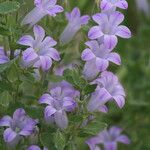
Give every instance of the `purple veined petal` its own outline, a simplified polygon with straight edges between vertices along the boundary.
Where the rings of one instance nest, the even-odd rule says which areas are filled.
[[[11,128],[7,128],[4,132],[3,137],[4,135],[4,141],[8,143],[11,142],[16,138],[17,134],[17,133],[12,130]]]
[[[46,5],[52,5],[52,6],[56,5],[57,1],[58,0],[45,0]],[[47,2],[49,3],[46,3]]]
[[[60,127],[62,129],[66,129],[68,125],[68,120],[67,115],[65,111],[60,111],[62,110],[58,111],[54,114],[55,121],[58,127]]]
[[[117,11],[116,11],[110,15],[109,22],[112,26],[116,26],[120,24],[124,19],[124,15],[121,13]]]
[[[22,57],[23,61],[27,62],[27,63],[32,61],[36,59],[37,57],[38,59],[38,56],[36,52],[35,52],[33,48],[29,48],[24,51],[22,53],[23,56]]]
[[[94,21],[100,25],[102,25],[104,23],[108,23],[108,18],[107,14],[103,13],[98,13],[94,15],[93,14],[92,18]]]
[[[79,18],[81,16],[80,11],[78,7],[76,7],[72,10],[71,14],[71,18]]]
[[[105,11],[111,9],[112,7],[111,3],[107,3],[109,2],[106,0],[102,0],[100,6],[101,9]]]
[[[86,15],[84,16],[82,16],[81,19],[81,25],[85,25],[88,24],[89,19],[90,21],[90,16]]]
[[[90,149],[91,150],[97,150],[96,147],[97,147],[96,144],[99,144],[100,140],[98,136],[94,136],[96,137],[93,137],[87,140],[86,143],[86,145],[87,143]]]
[[[67,111],[73,111],[76,106],[76,102],[70,97],[67,97],[63,98],[63,108]]]
[[[8,126],[9,127],[11,123],[12,119],[10,116],[4,116],[4,117],[0,119],[0,126]]]
[[[61,95],[62,93],[62,88],[61,87],[57,87],[55,88],[54,88],[50,90],[50,95],[51,93],[52,97],[56,97]]]
[[[96,66],[95,59],[93,59],[91,60],[86,62],[84,66],[83,73],[85,79],[90,80],[94,80],[92,79],[96,78],[97,74],[98,76],[99,71]]]
[[[114,52],[113,52],[109,54],[108,53],[107,60],[108,60],[118,65],[119,65],[121,64],[121,60],[120,55]]]
[[[54,107],[50,106],[48,106],[45,108],[44,115],[46,118],[50,117],[56,113],[57,111]]]
[[[26,150],[41,150],[40,147],[39,147],[36,145],[32,145]]]
[[[60,60],[60,56],[57,50],[53,48],[49,48],[47,54],[46,55],[50,57],[56,61],[59,61]]]
[[[128,8],[128,4],[126,0],[119,0],[116,4],[116,6],[122,9],[127,9]]]
[[[24,35],[26,36],[22,36],[17,43],[21,45],[23,45],[33,47],[34,40],[32,36],[28,35]]]
[[[68,21],[71,21],[71,14],[67,12],[66,11],[65,15]]]
[[[125,26],[121,25],[117,27],[116,34],[117,35],[123,38],[130,38],[131,36],[131,31],[129,30],[130,29]]]
[[[98,108],[99,111],[104,113],[108,113],[108,107],[105,105],[103,105]]]
[[[128,137],[124,135],[119,135],[121,136],[117,137],[116,141],[119,142],[120,142],[124,144],[130,144],[130,139]]]
[[[34,25],[33,29],[36,42],[40,42],[44,39],[45,35],[45,33],[44,29],[40,26],[38,25]]]
[[[49,9],[47,9],[48,14],[54,17],[56,16],[56,14],[64,11],[63,7],[59,6],[60,5],[55,5],[55,6]]]
[[[120,135],[122,131],[122,129],[118,127],[114,126],[113,126],[108,130],[110,131],[108,131],[111,136],[111,137],[116,138],[119,136],[120,136]]]
[[[22,21],[21,24],[22,25],[30,24],[32,26],[36,24],[38,22],[46,15],[47,15],[47,12],[46,11],[42,11],[44,10],[38,7],[36,7],[28,13]]]
[[[95,40],[90,40],[92,41],[88,41],[84,44],[87,45],[91,50],[95,50],[97,51],[101,48],[100,47],[97,41]]]
[[[104,144],[105,150],[117,150],[117,143],[115,142],[108,142]]]
[[[87,49],[84,50],[81,55],[82,60],[87,61],[91,60],[91,59],[95,58],[95,56],[91,50],[87,48]]]
[[[108,60],[102,59],[97,57],[96,60],[96,66],[99,71],[104,71],[108,68],[109,64]]]
[[[17,134],[24,136],[28,136],[32,134],[33,132],[33,130],[29,130],[25,129],[26,130],[22,130]]]
[[[17,121],[26,115],[26,113],[24,109],[20,108],[16,109],[16,110],[13,114],[13,120]]]
[[[42,5],[42,0],[34,0],[34,5],[37,7],[41,7]]]
[[[45,71],[49,70],[52,65],[52,59],[48,56],[40,56],[40,61],[41,65],[40,63],[42,69]]]
[[[56,45],[57,43],[54,39],[49,36],[48,36],[43,40],[42,45],[43,48],[48,47],[52,47]]]
[[[123,107],[125,104],[125,100],[124,96],[118,95],[117,96],[113,96],[113,97],[115,101],[119,107],[119,108],[123,108]]]
[[[103,34],[99,26],[95,26],[91,28],[88,33],[88,37],[91,39],[96,39],[101,37],[102,35],[103,37]]]
[[[8,57],[4,55],[5,56],[0,55],[0,64],[3,64],[8,62],[9,60],[9,58]]]
[[[109,94],[105,88],[101,88],[100,90],[95,91],[92,95],[88,104],[88,109],[90,112],[97,111],[101,105],[102,107],[110,98],[111,100],[111,95]]]
[[[114,35],[104,35],[104,46],[105,44],[106,48],[111,49],[115,48],[116,44],[117,46],[118,41],[117,37]]]
[[[52,98],[50,94],[44,94],[40,97],[39,102],[41,104],[46,104],[51,105],[54,100],[53,96]]]

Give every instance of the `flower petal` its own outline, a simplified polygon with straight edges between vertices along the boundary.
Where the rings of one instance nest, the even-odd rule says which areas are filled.
[[[47,9],[48,14],[54,17],[56,16],[56,14],[64,11],[63,7],[59,6],[60,5],[55,5],[55,6],[49,9]]]
[[[121,63],[121,59],[119,54],[113,52],[109,54],[108,53],[107,60],[108,60],[118,65],[122,64]]]
[[[49,95],[51,94],[44,94],[40,97],[39,102],[41,104],[46,104],[51,105],[54,99],[54,98]]]
[[[108,109],[106,105],[103,105],[98,108],[98,109],[100,112],[107,113],[108,111]]]
[[[94,15],[93,14],[92,18],[94,21],[100,25],[105,24],[103,23],[108,23],[108,18],[107,14],[103,13],[98,13]]]
[[[80,17],[81,16],[80,11],[78,7],[76,7],[72,10],[71,15],[71,17],[74,18]]]
[[[46,118],[50,117],[51,116],[57,112],[57,111],[54,107],[50,106],[47,106],[45,109],[44,114]]]
[[[49,48],[47,52],[47,55],[56,61],[59,61],[60,60],[60,56],[57,50],[53,48]]]
[[[86,16],[82,16],[81,19],[81,25],[86,25],[88,22],[90,18],[88,15],[84,15]]]
[[[124,96],[122,96],[118,95],[119,96],[115,95],[117,96],[113,96],[114,99],[119,107],[122,108],[125,104],[125,100]]]
[[[24,35],[26,36],[22,36],[17,43],[21,45],[23,45],[33,47],[34,40],[32,36],[28,35]]]
[[[26,115],[26,113],[24,109],[20,108],[16,109],[16,110],[13,114],[13,120],[17,121]]]
[[[4,116],[4,117],[0,119],[0,126],[10,126],[12,119],[10,116]]]
[[[105,35],[104,38],[104,46],[105,44],[106,48],[111,49],[115,48],[115,47],[117,44],[118,40],[116,36],[114,35]]]
[[[121,136],[117,137],[116,141],[126,144],[130,144],[130,140],[127,136],[123,135],[119,135]]]
[[[121,25],[119,26],[118,26],[116,34],[117,35],[123,38],[130,38],[131,36],[131,31],[125,26]]]
[[[122,9],[127,9],[128,8],[128,4],[126,0],[121,0],[117,2],[116,5],[118,7]]]
[[[45,35],[45,31],[42,27],[38,25],[34,25],[33,29],[36,42],[40,42],[44,39]]]
[[[108,60],[102,59],[97,57],[96,60],[96,65],[98,70],[100,71],[104,71],[108,68],[109,64]]]
[[[7,142],[11,142],[16,138],[17,134],[17,133],[12,130],[11,128],[7,128],[4,132],[3,137],[4,135],[4,141]]]
[[[52,59],[48,56],[40,56],[40,61],[41,65],[40,63],[42,69],[45,71],[49,70],[52,65]]]
[[[103,34],[99,26],[95,26],[91,28],[88,33],[88,37],[91,39],[96,39],[102,36],[103,36]]]
[[[81,55],[82,60],[87,61],[91,60],[91,59],[95,58],[95,56],[91,50],[87,48],[87,49],[84,50]]]
[[[43,40],[42,45],[43,48],[47,47],[51,47],[56,45],[57,43],[54,39],[49,36],[48,36]]]
[[[100,6],[101,9],[106,11],[107,10],[111,9],[112,7],[111,3],[110,3],[106,0],[102,0]]]
[[[31,146],[26,150],[41,150],[40,147],[36,146],[37,145],[33,145]]]
[[[76,102],[70,97],[67,97],[63,98],[63,108],[67,111],[73,111],[76,106]]]
[[[104,144],[105,150],[117,150],[117,143],[115,142],[106,142],[108,143]]]

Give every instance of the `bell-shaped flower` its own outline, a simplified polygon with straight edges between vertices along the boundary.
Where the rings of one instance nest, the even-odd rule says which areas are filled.
[[[109,49],[104,46],[104,44],[101,44],[101,45],[95,40],[92,41],[89,41],[85,43],[85,44],[90,47],[88,48],[83,51],[81,56],[82,60],[87,61],[93,60],[95,63],[95,67],[96,65],[97,70],[99,70],[99,72],[105,71],[108,67],[109,65],[109,61],[114,63],[118,65],[122,64],[121,63],[121,60],[119,55],[117,53],[113,52],[112,51],[111,53],[112,49]],[[93,69],[92,67],[91,69]]]
[[[35,145],[31,145],[30,148],[29,146],[27,150],[41,150],[41,148],[39,146]],[[44,147],[43,150],[48,150],[48,148]]]
[[[40,100],[39,98],[39,103],[42,104],[47,104],[47,105],[44,112],[44,116],[47,123],[53,123],[55,122],[57,126],[63,129],[67,128],[68,124],[67,112],[69,112],[73,111],[77,104],[76,103],[74,99],[75,93],[76,93],[75,90],[65,87],[64,87],[59,86],[52,89],[51,88],[49,95],[48,93],[41,96]]]
[[[108,130],[106,130],[106,129],[99,133],[98,135],[87,140],[86,143],[89,145],[90,149],[91,150],[99,150],[98,148],[98,144],[100,146],[102,146],[103,144],[104,150],[117,150],[118,148],[117,143],[130,144],[130,142],[129,138],[125,135],[122,135],[121,133],[122,131],[123,130],[117,127],[114,126],[112,127]]]
[[[5,52],[3,47],[0,47],[0,64],[3,64],[9,62],[10,59],[8,57]]]
[[[32,26],[34,25],[41,20],[44,16],[48,15],[52,16],[56,16],[57,13],[63,12],[63,7],[60,6],[56,4],[57,2],[57,0],[34,0],[34,3],[36,7],[27,14],[23,20],[21,24],[23,25],[28,24],[30,24]]]
[[[3,134],[4,140],[8,145],[15,146],[17,143],[18,145],[19,140],[24,136],[26,137],[29,136],[34,133],[34,131],[35,127],[38,122],[38,121],[33,119],[26,115],[25,111],[23,110],[25,109],[20,108],[18,109],[14,112],[12,119],[10,116],[4,116],[4,117],[0,119],[0,126],[5,127],[9,127],[7,128],[6,128]]]
[[[20,38],[18,42],[18,43],[22,45],[29,46],[22,54],[23,54],[22,58],[25,66],[32,66],[32,65],[37,68],[41,67],[44,71],[49,70],[52,64],[52,59],[59,62],[60,58],[58,51],[54,48],[53,48],[57,43],[54,39],[49,36],[46,36],[45,38],[45,32],[43,28],[41,26],[35,25],[33,29],[34,33],[35,39],[31,36],[30,35],[26,35]]]
[[[100,7],[102,11],[116,10],[117,7],[123,9],[127,9],[128,8],[128,4],[126,0],[102,0],[100,4]]]
[[[124,19],[124,15],[121,13],[117,11],[111,13],[109,17],[106,13],[98,13],[93,16],[93,20],[97,23],[98,23],[98,26],[96,26],[92,27],[89,31],[88,36],[90,39],[100,39],[100,37],[102,41],[106,47],[106,48],[111,49],[112,49],[117,45],[118,41],[117,36],[124,38],[129,38],[131,37],[131,33],[129,29],[125,26],[123,25],[119,25]]]
[[[68,21],[68,24],[64,30],[60,37],[60,42],[61,40],[62,44],[65,44],[71,41],[77,32],[78,32],[82,25],[86,25],[88,22],[90,18],[88,15],[81,16],[81,14],[79,8],[75,7],[72,11],[71,13],[66,13],[66,17]]]
[[[90,111],[94,111],[99,110],[99,106],[101,106],[105,104],[107,102],[111,100],[115,100],[115,101],[120,108],[122,108],[124,106],[125,102],[125,93],[124,89],[120,83],[117,76],[116,77],[113,73],[106,71],[102,73],[101,76],[94,81],[93,82],[94,84],[98,84],[98,85],[95,92],[92,95],[88,105],[88,110]]]

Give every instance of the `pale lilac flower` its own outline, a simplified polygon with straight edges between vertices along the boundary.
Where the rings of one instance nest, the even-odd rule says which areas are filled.
[[[35,145],[31,145],[27,150],[41,150],[41,148],[39,146]],[[44,147],[43,150],[48,150],[48,148]]]
[[[65,44],[71,41],[77,32],[78,32],[82,25],[86,25],[88,22],[90,18],[88,15],[82,16],[81,15],[79,8],[75,7],[72,11],[71,13],[66,13],[66,17],[69,22],[68,24],[64,30],[60,37],[60,41],[64,44]]]
[[[92,95],[88,105],[88,110],[91,111],[99,110],[99,106],[101,106],[103,105],[110,100],[112,100],[114,99],[118,106],[121,108],[124,106],[125,102],[125,93],[124,89],[120,83],[117,76],[116,77],[113,73],[106,71],[102,73],[100,77],[96,79],[93,83],[98,85],[95,92]]]
[[[54,123],[55,122],[59,128],[63,129],[67,128],[68,124],[68,120],[66,112],[70,112],[74,110],[77,104],[76,103],[74,99],[76,94],[76,91],[70,88],[58,86],[56,87],[51,89],[49,95],[48,93],[43,95],[42,96],[39,101],[40,104],[46,104],[49,106],[46,106],[45,110],[44,115],[46,122],[50,123]]]
[[[18,109],[14,112],[12,119],[10,116],[5,116],[1,119],[0,120],[0,126],[8,127],[9,128],[5,129],[3,136],[4,136],[4,141],[10,145],[11,145],[15,146],[14,145],[18,144],[19,140],[24,136],[26,137],[30,135],[34,132],[35,127],[38,121],[33,119],[26,115],[25,111],[23,110],[25,109],[20,108]]]
[[[0,64],[3,64],[9,62],[10,59],[8,57],[5,52],[3,47],[0,47]]]
[[[90,47],[88,48],[83,51],[81,56],[82,60],[87,61],[93,60],[95,63],[95,65],[100,72],[104,71],[108,68],[109,64],[109,61],[114,63],[118,65],[122,64],[121,63],[121,60],[119,55],[117,53],[113,52],[112,51],[111,53],[112,49],[107,49],[102,43],[101,45],[95,40],[91,41],[89,41],[85,43],[85,44]]]
[[[123,130],[117,127],[114,126],[112,127],[108,130],[104,130],[98,134],[98,135],[87,140],[86,143],[89,145],[90,149],[91,150],[99,150],[98,147],[98,145],[102,145],[104,146],[104,150],[116,150],[118,149],[117,146],[118,148],[117,143],[119,142],[125,144],[130,144],[130,142],[129,138],[125,135],[122,135],[121,133],[122,131]]]
[[[49,36],[46,36],[45,38],[45,32],[43,28],[41,26],[35,25],[33,29],[34,33],[35,39],[31,36],[30,35],[26,35],[20,38],[18,42],[18,43],[22,45],[29,46],[22,54],[23,54],[23,61],[26,66],[32,66],[32,65],[37,68],[41,67],[44,71],[49,70],[52,64],[52,59],[59,62],[60,58],[58,51],[54,48],[53,48],[57,43],[54,39]]]
[[[57,2],[57,0],[34,0],[34,2],[36,7],[26,15],[21,24],[23,25],[28,24],[30,24],[32,26],[34,25],[41,20],[44,16],[48,15],[52,16],[56,16],[57,13],[63,12],[63,7],[60,6],[56,4]]]
[[[123,9],[127,9],[128,8],[128,4],[126,0],[102,0],[100,4],[100,9],[101,7],[102,11],[115,10],[117,7]]]
[[[106,47],[106,48],[111,49],[112,49],[116,46],[118,41],[117,36],[124,38],[129,38],[131,37],[131,33],[129,29],[125,26],[123,25],[119,25],[124,19],[124,15],[121,13],[117,11],[116,11],[112,13],[111,13],[109,17],[106,13],[98,13],[96,14],[92,17],[95,22],[98,23],[98,26],[95,26],[91,28],[88,34],[88,37],[91,39],[101,39]]]
[[[149,16],[150,14],[150,5],[148,1],[149,0],[135,0],[138,10],[141,10],[139,11],[144,12],[145,15]]]

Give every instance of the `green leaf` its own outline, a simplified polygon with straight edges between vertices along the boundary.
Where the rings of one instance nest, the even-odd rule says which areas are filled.
[[[89,122],[89,123],[86,127],[81,129],[81,137],[84,136],[82,137],[86,136],[89,136],[96,135],[100,132],[106,128],[107,128],[107,124],[99,121],[93,121]]]
[[[3,107],[8,107],[11,100],[12,100],[12,96],[10,95],[8,91],[4,91],[4,92],[0,94],[0,105],[5,106]]]
[[[11,13],[17,11],[20,7],[20,3],[19,2],[11,1],[8,1],[0,3],[0,14],[4,15],[5,14]]]
[[[98,85],[94,84],[92,85],[87,85],[84,90],[84,94],[86,95],[90,94],[94,92],[97,86]]]
[[[66,144],[66,140],[64,135],[58,130],[54,135],[54,140],[55,146],[57,150],[63,150]]]

